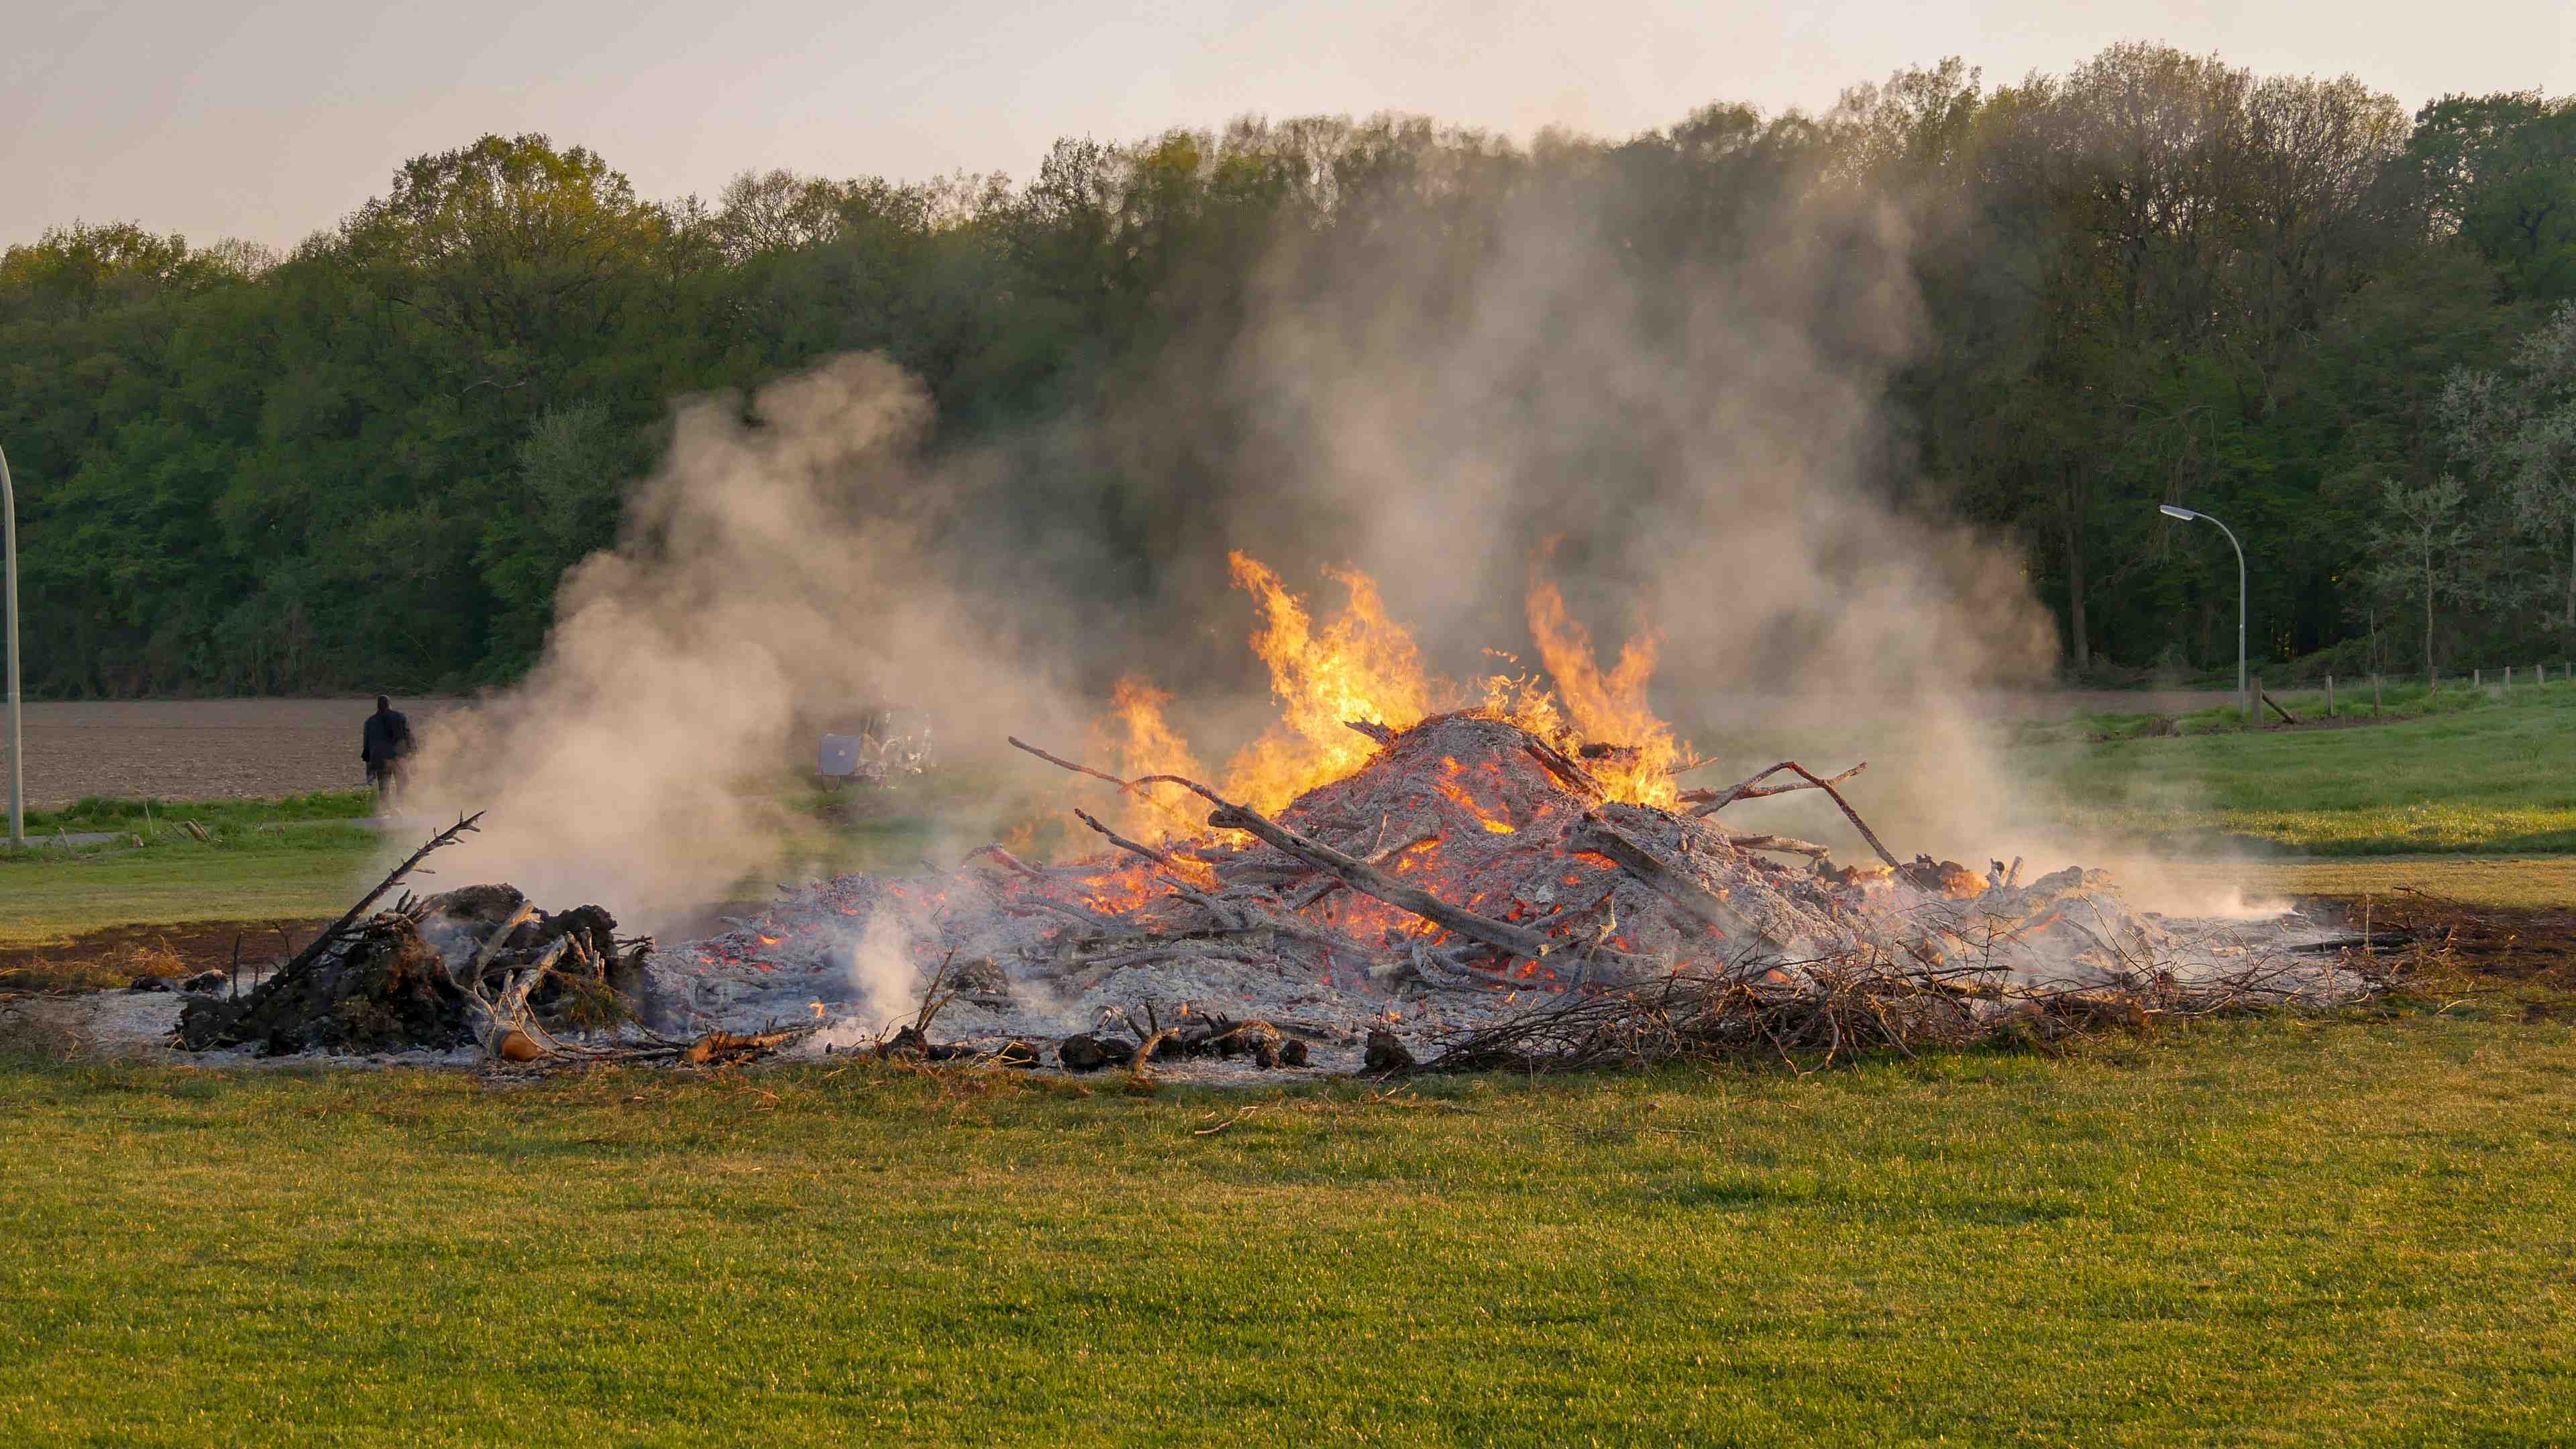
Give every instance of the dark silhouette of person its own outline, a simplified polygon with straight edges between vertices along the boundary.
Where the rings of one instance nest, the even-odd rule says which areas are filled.
[[[379,809],[397,803],[401,791],[403,760],[411,752],[413,740],[406,716],[392,708],[388,696],[378,695],[376,711],[367,718],[362,729],[361,759],[366,768],[369,785],[377,792]]]

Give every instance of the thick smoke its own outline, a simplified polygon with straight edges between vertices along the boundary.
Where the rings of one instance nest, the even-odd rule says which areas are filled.
[[[868,704],[896,699],[946,718],[1029,720],[1038,729],[1072,718],[1021,653],[1021,639],[1000,598],[971,596],[945,575],[939,553],[957,533],[953,491],[918,461],[931,410],[921,386],[883,358],[852,355],[742,398],[716,397],[681,405],[666,462],[632,494],[621,541],[568,575],[542,661],[523,684],[457,717],[429,743],[421,763],[425,808],[488,811],[481,833],[438,863],[441,871],[509,881],[544,903],[597,900],[646,925],[668,912],[726,898],[748,878],[793,865],[800,837],[794,761],[810,757],[813,731]]]
[[[1377,196],[1365,221],[1285,230],[1267,246],[1248,296],[1175,327],[1161,367],[1106,379],[1094,401],[1040,429],[929,463],[925,391],[881,358],[846,357],[756,394],[683,404],[667,462],[635,491],[623,540],[568,578],[543,663],[524,684],[471,713],[425,762],[437,801],[493,811],[464,868],[555,902],[592,897],[641,917],[719,898],[793,854],[800,827],[780,791],[817,710],[860,698],[926,703],[951,724],[950,752],[1024,731],[1079,747],[1116,678],[1133,673],[1168,691],[1200,757],[1221,760],[1267,713],[1249,654],[1252,604],[1227,586],[1227,551],[1244,549],[1331,607],[1322,569],[1347,562],[1375,577],[1436,668],[1489,674],[1497,647],[1535,666],[1524,600],[1538,559],[1607,653],[1640,630],[1660,636],[1653,702],[1707,755],[1714,784],[1793,755],[1818,768],[1869,758],[1858,794],[1892,846],[1983,863],[1984,852],[2044,854],[2046,814],[1997,762],[1994,695],[2045,681],[2056,643],[2014,551],[1948,520],[1913,466],[1892,386],[1927,336],[1912,275],[1924,223],[1900,203],[1820,174],[1782,174],[1678,258],[1643,259],[1657,242],[1632,221],[1654,176],[1620,178],[1543,148],[1512,187]],[[1810,795],[1745,809],[1745,825],[1811,834],[1860,859],[1856,840]],[[1151,505],[1113,527],[1060,503],[1069,479],[1099,480]],[[1115,527],[1154,540],[1150,587],[1114,587]],[[1015,759],[1006,780],[1054,788],[1039,764]],[[958,845],[996,821],[958,819]]]
[[[1158,397],[1152,417],[1209,420],[1177,437],[1167,421],[1132,449],[1167,466],[1220,451],[1234,472],[1222,529],[1309,588],[1320,566],[1348,560],[1380,580],[1389,608],[1453,674],[1477,670],[1488,647],[1534,663],[1523,598],[1539,557],[1608,656],[1641,631],[1661,636],[1654,702],[1713,761],[1706,780],[1721,784],[1793,754],[1815,765],[1869,758],[1864,794],[1893,841],[1982,863],[1981,850],[2043,852],[2038,808],[1996,762],[1996,696],[2047,682],[2057,653],[2053,622],[2032,596],[2017,551],[1953,522],[1914,462],[1892,387],[1929,337],[1913,275],[1919,251],[1948,241],[1901,201],[1819,173],[1786,174],[1689,242],[1689,260],[1649,260],[1664,222],[1656,174],[1620,177],[1601,155],[1537,159],[1524,183],[1464,217],[1454,204],[1391,205],[1382,225],[1286,239],[1275,249],[1247,320],[1210,349],[1220,383],[1188,409]],[[1837,816],[1808,797],[1746,812],[1759,827],[1796,829],[1859,851]],[[1174,578],[1198,608],[1220,586],[1204,570]]]

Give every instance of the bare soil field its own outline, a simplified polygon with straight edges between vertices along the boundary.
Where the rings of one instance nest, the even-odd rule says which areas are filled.
[[[87,795],[192,799],[272,797],[361,787],[366,779],[357,753],[361,724],[374,707],[372,696],[358,699],[260,699],[31,703],[24,706],[28,802],[32,809],[66,806]],[[439,712],[462,704],[454,699],[398,699],[416,730]]]
[[[198,921],[156,925],[117,926],[82,933],[64,942],[46,946],[0,945],[0,999],[16,991],[119,986],[144,975],[174,979],[235,965],[237,944],[240,964],[248,969],[290,955],[331,923],[327,918],[276,921]]]

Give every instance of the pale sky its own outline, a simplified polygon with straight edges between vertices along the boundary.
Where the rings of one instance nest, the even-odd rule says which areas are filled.
[[[2576,90],[2576,5],[2566,0],[2308,0],[2304,2],[1851,0],[1801,6],[1506,0],[1318,0],[1264,5],[1237,0],[1101,0],[1089,5],[780,0],[699,3],[532,0],[10,0],[0,21],[0,244],[31,240],[51,224],[130,220],[204,244],[229,235],[286,247],[381,192],[403,158],[463,145],[482,133],[536,131],[594,148],[652,198],[711,195],[743,168],[916,179],[961,169],[1026,177],[1058,136],[1132,140],[1175,125],[1214,126],[1234,116],[1416,112],[1524,137],[1547,124],[1616,137],[1668,124],[1711,100],[1821,109],[1845,86],[1956,53],[1997,81],[2068,69],[2117,39],[2158,40],[2268,73],[2353,74],[2413,107],[2444,91]]]

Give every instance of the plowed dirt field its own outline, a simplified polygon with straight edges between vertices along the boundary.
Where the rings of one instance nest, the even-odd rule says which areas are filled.
[[[59,807],[91,795],[180,799],[270,797],[360,787],[366,780],[358,755],[360,727],[374,705],[367,699],[269,699],[31,703],[24,706],[29,807]],[[397,699],[416,731],[430,718],[460,701]],[[5,787],[6,753],[0,751],[0,787]]]

